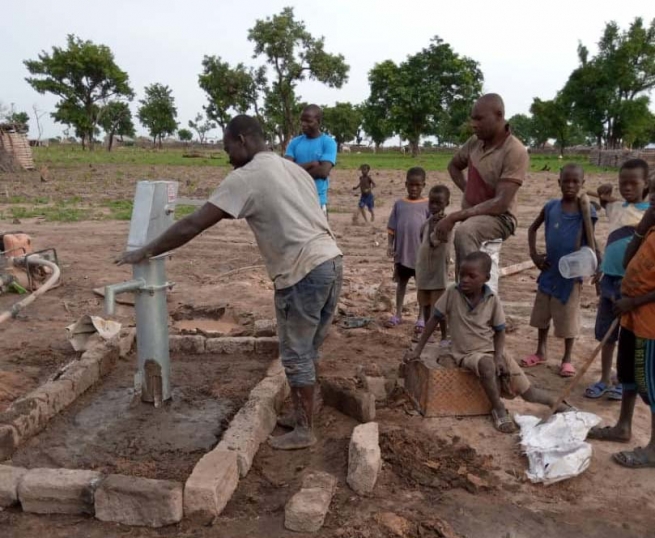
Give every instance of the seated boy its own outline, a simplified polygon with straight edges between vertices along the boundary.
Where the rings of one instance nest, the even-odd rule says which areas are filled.
[[[486,284],[490,277],[492,261],[488,254],[474,251],[465,257],[459,268],[459,284],[450,286],[437,302],[434,311],[416,348],[405,355],[405,362],[418,360],[425,345],[442,318],[447,318],[452,343],[449,353],[458,366],[471,370],[480,378],[484,390],[492,404],[492,420],[497,430],[504,433],[514,433],[517,428],[502,402],[501,397],[512,398],[518,395],[528,402],[552,405],[556,399],[544,391],[533,387],[522,370],[512,358],[505,355],[505,316],[500,300]],[[564,403],[557,411],[569,410],[570,406]]]

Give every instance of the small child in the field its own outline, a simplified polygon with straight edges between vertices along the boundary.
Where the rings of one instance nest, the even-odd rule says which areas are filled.
[[[402,320],[402,311],[407,284],[410,278],[416,278],[415,272],[417,255],[421,242],[421,229],[430,214],[428,207],[428,200],[421,195],[425,186],[426,178],[425,169],[418,167],[413,167],[407,172],[405,185],[408,193],[407,197],[396,201],[390,215],[387,228],[388,234],[388,256],[394,258],[394,280],[397,284],[396,295],[396,314],[386,323],[386,327],[394,327],[400,324]],[[424,325],[420,311],[416,329],[421,332]]]
[[[362,164],[359,169],[362,174],[359,179],[359,182],[357,186],[353,187],[353,191],[359,189],[361,194],[358,206],[358,210],[353,217],[353,223],[357,224],[359,215],[360,213],[366,223],[367,221],[365,207],[370,212],[371,218],[371,222],[374,222],[374,197],[372,189],[376,187],[376,184],[370,176],[370,166],[367,164]]]
[[[562,194],[561,198],[548,201],[529,229],[528,237],[531,259],[541,271],[538,280],[538,289],[529,324],[538,329],[538,343],[536,352],[520,361],[522,367],[533,367],[547,362],[547,344],[549,328],[552,320],[555,336],[565,340],[565,349],[558,374],[563,377],[573,377],[576,371],[572,363],[572,348],[580,329],[580,299],[582,279],[566,279],[559,272],[559,262],[562,257],[578,250],[587,242],[584,236],[584,224],[578,196],[584,184],[584,170],[580,165],[571,163],[564,166],[560,172],[559,184]],[[545,226],[546,254],[537,253],[536,242],[536,233],[543,223]],[[592,222],[596,221],[595,209],[591,208]]]
[[[433,236],[435,226],[445,215],[445,210],[450,202],[450,190],[444,185],[438,185],[430,188],[428,205],[431,216],[424,224],[421,231],[421,244],[418,252],[416,268],[416,281],[419,306],[423,313],[423,320],[429,320],[435,303],[440,298],[447,286],[448,278],[448,262],[450,254],[450,239],[445,242],[437,242]],[[440,319],[441,341],[445,343],[447,336],[446,319]],[[422,328],[419,324],[415,333],[414,341],[418,341]]]

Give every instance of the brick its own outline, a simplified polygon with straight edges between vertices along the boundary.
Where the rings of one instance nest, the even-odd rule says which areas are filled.
[[[311,473],[304,478],[301,490],[290,499],[285,508],[285,528],[297,532],[316,532],[322,527],[333,496],[336,490],[337,481],[335,477],[326,473]]]
[[[27,472],[27,470],[22,468],[8,465],[0,465],[0,510],[18,503],[18,485],[20,480]]]
[[[86,359],[97,362],[99,366],[100,376],[103,377],[113,370],[119,358],[120,350],[117,342],[106,342],[94,346],[82,355],[82,360]]]
[[[72,387],[76,397],[78,397],[100,380],[100,367],[97,361],[90,359],[82,359],[69,366],[59,379],[63,380],[67,380],[72,383]]]
[[[118,523],[135,526],[161,527],[179,522],[183,515],[183,487],[181,483],[171,481],[150,479],[119,475],[110,475],[101,483],[95,494],[95,512],[96,518],[102,521]]]
[[[279,342],[277,337],[262,337],[256,339],[255,344],[255,352],[267,356],[277,356],[279,353]]]
[[[10,424],[0,424],[0,461],[3,461],[11,457],[19,443],[20,437],[15,427]]]
[[[237,461],[237,452],[216,449],[203,456],[194,468],[192,473],[186,482],[184,490],[184,515],[201,524],[209,524],[220,514],[232,496],[238,484],[239,476]]]
[[[229,354],[246,353],[253,353],[255,350],[255,338],[251,337],[224,337],[222,338],[209,338],[206,342],[206,351],[209,353]]]
[[[345,414],[363,423],[370,422],[375,419],[375,396],[369,392],[357,390],[353,381],[344,379],[332,378],[323,378],[320,380],[322,397],[325,404],[336,409]]]
[[[136,340],[136,328],[132,328],[121,331],[121,334],[118,345],[119,349],[119,358],[125,358],[130,354],[134,347]]]
[[[201,335],[171,335],[169,338],[169,347],[171,352],[178,352],[194,354],[201,354],[205,352],[205,337]]]
[[[347,483],[355,492],[361,495],[371,493],[375,486],[382,463],[379,442],[379,431],[377,422],[370,422],[358,426],[354,428],[349,447],[349,453]]]
[[[94,514],[94,490],[103,477],[100,473],[93,471],[62,469],[34,469],[28,471],[23,477],[18,486],[18,495],[24,512],[47,514]]]
[[[276,335],[277,327],[276,320],[256,320],[254,323],[254,333],[255,337],[271,337]]]
[[[240,477],[246,476],[252,466],[252,462],[261,443],[265,441],[272,432],[276,425],[278,411],[289,392],[289,388],[284,373],[276,376],[266,377],[252,390],[246,403],[234,417],[217,447],[218,450],[230,450],[236,452]]]
[[[371,376],[363,375],[362,379],[365,390],[373,394],[376,401],[382,401],[386,400],[387,396],[387,380],[383,377],[375,376]]]

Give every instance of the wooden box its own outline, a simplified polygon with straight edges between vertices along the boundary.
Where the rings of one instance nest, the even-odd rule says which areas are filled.
[[[405,366],[405,390],[421,413],[426,417],[469,416],[490,414],[492,406],[483,389],[477,376],[467,370],[459,368],[445,368],[436,364],[428,364],[423,361],[415,361]]]

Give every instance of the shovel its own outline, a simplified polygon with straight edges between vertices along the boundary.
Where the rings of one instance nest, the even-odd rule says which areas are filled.
[[[568,385],[566,385],[558,397],[539,424],[543,424],[549,420],[564,400],[568,397],[571,392],[577,385],[589,368],[602,349],[617,326],[620,318],[618,317],[614,319],[614,320],[602,340],[596,347],[573,378]]]

